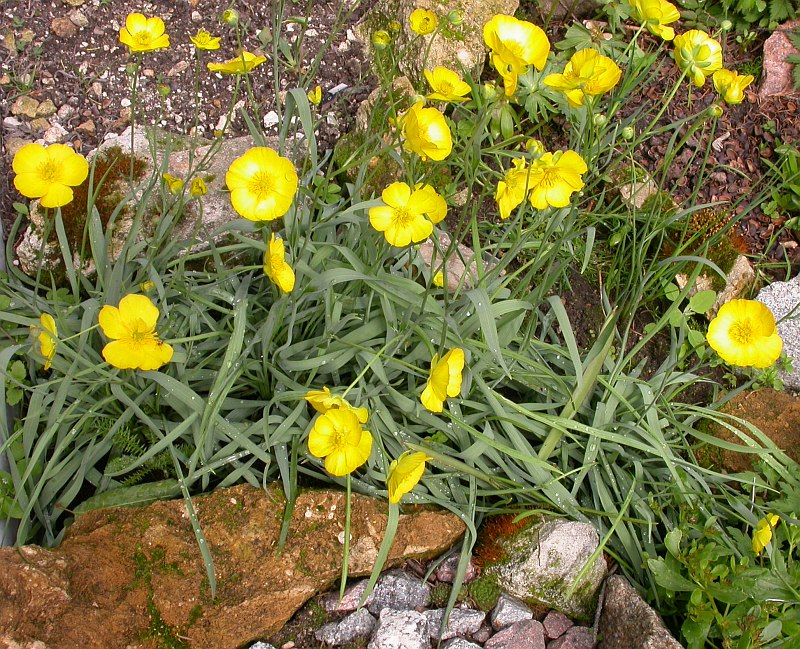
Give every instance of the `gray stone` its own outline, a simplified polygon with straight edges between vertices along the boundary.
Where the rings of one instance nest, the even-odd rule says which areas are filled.
[[[566,18],[572,20],[596,16],[601,3],[596,0],[539,0],[538,4],[538,10],[542,19],[553,19],[560,20]]]
[[[529,620],[533,618],[533,614],[529,607],[522,602],[515,598],[503,593],[500,596],[490,616],[490,622],[495,630],[501,629],[520,621]]]
[[[275,649],[275,647],[271,644],[259,641],[249,647],[249,649]]]
[[[535,620],[525,620],[516,623],[500,631],[490,638],[484,645],[484,649],[545,649],[545,640],[544,629],[541,623]]]
[[[441,645],[441,649],[481,649],[481,645],[474,643],[462,638],[453,638]]]
[[[376,620],[366,609],[362,608],[339,621],[326,624],[315,632],[316,639],[325,644],[333,646],[338,646],[346,644],[360,638],[365,638],[371,634],[376,624]]]
[[[594,634],[592,630],[586,627],[580,626],[573,626],[562,636],[549,644],[548,649],[594,649],[596,642]]]
[[[430,649],[430,642],[426,616],[416,611],[406,610],[396,610],[388,608],[381,611],[377,626],[368,645],[368,649]]]
[[[430,601],[430,587],[417,578],[398,570],[389,572],[380,577],[365,604],[369,611],[376,615],[382,613],[383,609],[409,610],[426,607]]]
[[[779,377],[784,383],[785,387],[795,391],[800,390],[800,274],[787,282],[775,282],[761,289],[756,298],[771,310],[777,323],[777,330],[783,341],[783,350],[793,363],[793,372],[779,372]]]
[[[446,640],[456,636],[473,634],[479,630],[486,616],[485,612],[472,609],[456,609],[451,610],[446,627],[442,631],[442,622],[444,618],[445,609],[433,609],[423,612],[427,619],[430,636],[432,640]]]
[[[765,98],[769,96],[795,94],[792,83],[792,64],[786,61],[787,56],[798,53],[786,34],[800,26],[800,20],[792,20],[778,27],[766,40],[763,47],[763,70],[758,94],[759,98]]]
[[[486,569],[485,573],[495,578],[499,586],[505,591],[525,601],[535,601],[561,611],[572,618],[590,619],[596,607],[597,593],[606,574],[607,566],[602,555],[596,556],[586,571],[584,567],[598,547],[599,537],[595,529],[586,523],[555,519],[537,524],[505,540],[500,541],[507,559]]]
[[[597,649],[682,649],[681,645],[676,641],[663,624],[659,616],[639,595],[623,576],[612,575],[605,582],[605,597],[598,623],[598,634],[601,639]]]
[[[320,604],[326,612],[331,613],[351,612],[356,610],[366,590],[368,584],[368,580],[364,579],[347,588],[341,600],[339,598],[338,593],[332,592],[320,598]]]
[[[447,583],[453,583],[455,579],[456,574],[460,560],[460,554],[454,554],[443,561],[438,567],[435,572],[436,581]],[[471,581],[478,575],[470,556],[464,577],[464,584]]]
[[[555,639],[561,636],[570,628],[574,625],[573,621],[562,613],[557,611],[550,611],[542,622],[547,636],[550,639]]]

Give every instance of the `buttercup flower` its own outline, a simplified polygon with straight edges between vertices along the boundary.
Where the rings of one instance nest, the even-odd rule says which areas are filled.
[[[703,86],[706,78],[722,68],[722,53],[720,43],[709,36],[704,30],[691,30],[674,37],[674,55],[677,66],[690,77],[695,86]]]
[[[223,11],[221,18],[223,22],[232,27],[236,27],[239,22],[239,13],[234,9],[230,8]]]
[[[506,173],[503,180],[499,181],[495,196],[501,218],[506,219],[523,202],[526,193],[530,188],[530,170],[526,165],[524,158],[514,158],[513,165]]]
[[[244,74],[248,73],[258,66],[266,61],[266,56],[259,56],[244,50],[239,57],[234,58],[222,63],[215,63],[211,62],[207,63],[207,68],[212,72],[218,72],[224,74]]]
[[[744,90],[754,79],[754,75],[739,75],[737,72],[725,69],[715,71],[712,77],[715,89],[722,97],[725,102],[729,104],[737,104],[741,103],[744,97]]]
[[[127,16],[125,27],[120,30],[119,35],[120,42],[128,47],[131,52],[147,52],[169,47],[169,36],[165,33],[165,26],[163,20],[159,17],[147,17],[140,13],[132,13]]]
[[[660,37],[665,40],[673,40],[675,33],[673,27],[666,26],[676,21],[680,18],[680,14],[677,8],[671,3],[665,0],[629,0],[635,18],[645,25],[648,30],[653,34]]]
[[[432,359],[429,379],[420,397],[423,406],[431,412],[442,412],[445,398],[458,396],[461,390],[462,374],[465,361],[463,349],[454,348],[440,358],[436,354]]]
[[[197,198],[201,196],[206,195],[208,191],[207,187],[203,179],[199,177],[195,177],[192,181],[190,187],[190,196],[193,198]]]
[[[444,117],[436,108],[425,108],[423,102],[418,102],[407,111],[401,119],[402,133],[404,140],[404,147],[408,150],[417,154],[424,160],[428,158],[438,161],[442,160],[448,156],[452,150],[452,139],[450,130]]]
[[[399,503],[403,495],[410,492],[419,482],[425,470],[425,461],[432,459],[422,452],[405,451],[398,459],[391,462],[387,478],[387,483],[389,502],[393,504]]]
[[[544,68],[550,49],[550,44],[544,31],[532,23],[520,20],[508,15],[499,14],[492,17],[483,27],[484,42],[491,51],[492,64],[504,80],[504,89],[507,96],[513,95],[516,89],[518,76],[523,73],[526,67],[532,64],[540,71]]]
[[[443,66],[438,66],[432,71],[424,70],[425,77],[433,90],[426,98],[433,100],[459,102],[468,100],[467,96],[471,91],[471,87],[460,78],[458,74]]]
[[[53,144],[46,148],[36,143],[29,143],[20,148],[15,155],[11,166],[15,174],[14,185],[19,192],[29,198],[39,198],[42,206],[48,208],[60,207],[72,202],[74,195],[71,187],[80,185],[88,177],[88,163],[84,158],[65,145],[61,144]]]
[[[293,289],[295,282],[295,275],[293,270],[289,264],[285,261],[285,249],[283,239],[277,238],[273,232],[264,256],[264,262],[263,269],[268,278],[275,284],[285,293],[290,293]]]
[[[358,420],[361,424],[365,424],[368,419],[368,412],[367,408],[356,408],[352,406],[343,398],[337,395],[331,394],[330,389],[326,386],[320,391],[311,390],[307,393],[304,398],[316,411],[323,414],[332,409],[350,409],[355,413]]]
[[[32,328],[34,335],[37,335],[37,339],[40,353],[45,359],[44,370],[49,370],[51,366],[51,362],[54,356],[57,343],[57,327],[54,319],[50,314],[44,313],[40,317],[40,327]]]
[[[752,539],[752,547],[755,554],[758,555],[765,549],[772,539],[774,529],[780,520],[778,515],[773,514],[769,514],[758,522],[753,532]]]
[[[392,39],[391,35],[385,30],[378,30],[373,34],[372,41],[373,44],[376,48],[381,50],[384,49],[391,43]]]
[[[179,178],[175,177],[168,173],[163,173],[162,177],[166,184],[170,192],[174,195],[180,194],[183,188],[183,180]]]
[[[401,247],[408,245],[412,242],[417,243],[427,238],[433,232],[433,224],[440,222],[448,212],[446,202],[430,185],[418,186],[412,190],[405,182],[396,182],[385,188],[382,193],[383,206],[370,208],[369,213],[370,224],[378,231],[383,232],[390,245]]]
[[[569,204],[571,195],[584,187],[582,176],[589,168],[579,154],[571,150],[562,151],[544,153],[531,167],[529,185],[529,199],[533,207],[537,209],[543,209],[547,207],[565,207]]]
[[[420,9],[416,9],[409,16],[410,27],[412,31],[420,35],[427,35],[435,31],[438,24],[438,20],[435,14],[428,10]]]
[[[118,307],[107,305],[102,308],[99,314],[99,325],[106,337],[113,339],[102,350],[103,357],[109,364],[120,369],[154,370],[169,362],[173,355],[173,348],[168,344],[161,342],[154,330],[159,317],[159,310],[147,296],[136,294],[130,294],[121,299]]]
[[[307,95],[309,102],[315,105],[319,105],[322,100],[322,89],[318,84],[313,90],[308,92]]]
[[[286,158],[278,155],[273,149],[266,147],[254,147],[232,162],[226,174],[226,184],[231,192],[231,201],[234,208],[244,218],[254,221],[269,221],[281,217],[289,210],[298,187],[298,177],[292,162]]]
[[[774,316],[767,306],[758,301],[737,299],[729,301],[720,308],[716,316],[709,324],[707,338],[709,345],[728,363],[739,366],[751,366],[757,368],[768,368],[780,357],[783,342],[777,332]]]
[[[213,37],[206,29],[199,29],[195,36],[190,36],[190,40],[198,50],[216,50],[220,48],[221,37]]]
[[[363,429],[355,413],[349,408],[338,408],[329,410],[317,418],[309,434],[308,443],[309,452],[315,457],[324,458],[325,469],[334,476],[346,476],[366,462],[371,452],[372,437],[370,432]]]
[[[586,96],[595,96],[600,95],[610,90],[619,82],[622,72],[613,60],[600,54],[595,49],[587,48],[575,53],[567,63],[562,74],[551,74],[545,77],[543,83],[565,94],[571,107],[576,108],[582,106]]]

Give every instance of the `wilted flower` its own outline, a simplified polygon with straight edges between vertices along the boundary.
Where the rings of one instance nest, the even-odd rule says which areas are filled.
[[[483,32],[484,41],[491,51],[492,64],[504,80],[504,89],[507,96],[513,95],[516,89],[518,76],[524,72],[527,66],[533,64],[539,72],[544,68],[550,48],[550,44],[544,31],[532,23],[520,20],[508,15],[499,14],[494,16],[484,25]]]
[[[471,88],[468,83],[464,82],[457,73],[443,66],[438,66],[432,71],[426,69],[423,71],[426,79],[434,92],[427,95],[427,99],[445,101],[461,102],[469,100],[466,96],[471,92]]]
[[[506,173],[503,180],[499,181],[495,196],[501,218],[506,219],[523,201],[527,192],[530,188],[530,170],[526,165],[525,158],[514,158],[513,165]]]
[[[326,386],[321,390],[312,390],[307,393],[304,398],[316,411],[323,414],[332,409],[350,409],[356,414],[358,421],[362,424],[366,423],[368,419],[368,412],[367,408],[361,407],[357,408],[352,406],[342,397],[332,394],[329,388]]]
[[[190,196],[193,198],[197,198],[201,196],[206,195],[208,191],[206,184],[201,177],[195,177],[192,181],[190,187]]]
[[[778,334],[774,317],[769,308],[762,303],[754,300],[735,299],[725,303],[719,310],[716,317],[709,323],[707,334],[707,342],[726,362],[739,366],[751,366],[757,368],[767,368],[774,364],[781,354],[783,342]]]
[[[314,105],[319,105],[322,100],[322,89],[318,84],[314,89],[308,92],[307,95],[309,102]]]
[[[147,17],[140,13],[132,13],[127,16],[125,27],[120,30],[119,35],[120,42],[128,47],[131,52],[147,52],[169,47],[169,36],[165,33],[165,26],[163,20],[159,17]]]
[[[272,232],[264,257],[263,269],[268,278],[285,293],[290,293],[293,289],[295,282],[295,275],[293,269],[285,260],[285,249],[283,239],[277,237]]]
[[[673,40],[675,33],[673,28],[666,25],[676,21],[680,18],[680,14],[677,8],[671,3],[665,0],[629,0],[635,18],[644,24],[651,33],[665,40]]]
[[[716,90],[722,97],[725,102],[729,104],[737,104],[741,103],[744,97],[744,90],[754,79],[754,75],[739,75],[737,72],[725,69],[715,71],[712,78]]]
[[[582,106],[586,96],[595,96],[600,95],[610,90],[619,82],[622,72],[613,60],[600,54],[595,49],[588,48],[577,51],[568,61],[562,74],[551,74],[545,77],[543,83],[565,94],[571,107],[576,108]]]
[[[393,504],[399,503],[403,495],[411,491],[419,482],[425,470],[425,462],[432,459],[422,452],[406,451],[397,459],[391,462],[387,478],[387,483],[389,502]]]
[[[424,160],[428,158],[438,161],[442,160],[448,156],[452,150],[452,139],[449,127],[443,115],[434,107],[425,108],[423,102],[416,102],[404,115],[401,119],[402,133],[404,140],[404,147],[420,156]]]
[[[420,9],[416,9],[409,16],[410,27],[412,31],[420,35],[427,35],[435,31],[435,30],[438,25],[438,19],[434,13],[428,10]]]
[[[213,37],[206,29],[199,29],[195,36],[190,36],[190,40],[198,50],[216,50],[220,48],[221,37]]]
[[[338,408],[329,410],[317,418],[309,434],[308,441],[309,452],[315,457],[324,458],[325,469],[334,476],[346,476],[366,462],[371,452],[372,437],[370,432],[363,429],[354,411],[348,408]]]
[[[226,174],[226,184],[231,192],[231,201],[234,208],[244,218],[254,221],[269,221],[281,217],[289,210],[298,187],[298,177],[292,162],[286,158],[278,155],[273,149],[266,147],[254,147],[232,162]]]
[[[437,354],[432,358],[429,378],[420,398],[423,406],[431,412],[442,412],[445,398],[458,396],[461,390],[462,374],[465,361],[464,351],[460,348],[454,348],[440,358]]]
[[[573,193],[582,189],[584,185],[582,175],[589,169],[579,154],[572,150],[562,151],[544,153],[531,167],[529,183],[529,199],[533,207],[537,209],[543,209],[549,206],[558,208],[567,206]]]
[[[755,554],[758,555],[765,549],[772,539],[774,529],[780,520],[778,515],[774,514],[768,514],[757,523],[752,535],[752,547]]]
[[[224,74],[244,74],[248,73],[258,66],[266,61],[266,56],[259,56],[247,51],[243,51],[240,56],[234,58],[222,63],[215,63],[211,62],[207,63],[207,68],[212,72],[218,72]]]
[[[695,86],[703,86],[706,78],[722,68],[722,53],[720,43],[709,36],[704,30],[691,30],[674,37],[674,55],[677,66],[690,77]]]
[[[118,307],[107,305],[102,308],[99,314],[99,325],[106,337],[113,339],[102,350],[103,357],[110,364],[120,369],[154,370],[169,362],[174,354],[171,346],[160,341],[155,329],[159,316],[159,310],[148,297],[136,294],[130,294],[121,299]]]
[[[19,149],[13,159],[12,168],[15,173],[14,184],[19,192],[29,198],[39,198],[42,206],[48,208],[60,207],[72,202],[74,195],[71,187],[80,185],[88,177],[88,164],[85,158],[63,144],[53,144],[46,148],[39,144],[29,143]]]
[[[378,30],[373,34],[372,41],[373,45],[378,49],[384,49],[391,43],[392,39],[391,35],[387,31],[383,30]]]
[[[170,192],[174,195],[178,195],[181,193],[184,184],[182,179],[176,177],[168,173],[163,173],[162,177],[166,184]]]
[[[32,328],[32,332],[36,335],[41,355],[45,358],[44,370],[49,370],[51,366],[51,362],[55,354],[57,342],[57,327],[54,319],[50,314],[44,313],[40,316],[40,327]]]
[[[447,214],[447,206],[445,200],[429,185],[415,187],[413,191],[409,185],[403,182],[395,182],[384,189],[381,196],[385,205],[370,208],[369,213],[370,224],[377,230],[384,233],[386,239],[390,245],[401,247],[424,240],[433,232],[433,224],[440,222]]]

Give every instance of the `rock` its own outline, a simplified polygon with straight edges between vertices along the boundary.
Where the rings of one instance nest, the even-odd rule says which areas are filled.
[[[326,624],[315,633],[316,639],[325,644],[333,646],[338,646],[346,644],[358,639],[368,637],[372,632],[376,624],[376,620],[367,609],[362,608],[339,621]]]
[[[63,142],[68,134],[67,130],[59,124],[56,124],[46,129],[43,135],[44,142],[48,144]]]
[[[76,109],[72,106],[68,104],[64,104],[59,107],[56,114],[58,119],[63,122],[63,121],[67,121],[73,117],[77,113]]]
[[[571,20],[597,16],[601,3],[594,0],[541,0],[537,5],[540,16],[542,20],[547,19],[561,20],[568,17]]]
[[[87,0],[62,0],[64,3],[70,6],[75,7],[79,7],[86,3],[84,2]]]
[[[486,616],[485,612],[472,609],[465,609],[455,608],[451,610],[446,627],[442,631],[442,624],[444,617],[445,609],[433,609],[423,612],[427,619],[431,640],[446,640],[461,635],[471,635],[479,630]]]
[[[184,72],[190,67],[190,62],[183,60],[176,63],[167,73],[166,77],[173,77],[178,75]]]
[[[7,155],[11,158],[15,155],[17,151],[25,145],[31,143],[32,140],[18,137],[6,137],[4,140],[4,148]]]
[[[151,625],[154,610],[166,629],[180,630],[190,648],[233,647],[276,633],[298,608],[315,593],[328,588],[341,576],[342,547],[337,537],[344,525],[344,492],[307,490],[298,495],[287,541],[280,555],[276,551],[285,499],[280,488],[272,487],[265,492],[245,484],[192,499],[214,562],[217,585],[216,600],[211,600],[205,569],[183,500],[161,501],[142,508],[94,510],[78,517],[59,548],[52,550],[32,546],[0,549],[0,647],[37,640],[54,647],[109,648],[135,644]],[[464,524],[452,513],[417,509],[401,516],[397,536],[390,552],[389,566],[398,564],[410,555],[435,556],[450,547],[464,531]],[[370,574],[388,521],[385,502],[354,494],[352,498],[350,577]],[[418,624],[428,642],[426,616],[415,612],[402,612],[418,616]]]
[[[10,109],[12,115],[19,115],[33,119],[37,117],[37,109],[39,105],[39,102],[31,97],[26,95],[21,95],[15,100]]]
[[[526,620],[517,622],[493,635],[484,645],[484,649],[545,649],[545,641],[544,630],[542,624],[535,620]]]
[[[60,38],[68,38],[73,36],[78,32],[78,27],[66,16],[55,17],[51,22],[50,28],[54,35]]]
[[[449,235],[436,229],[434,233],[438,238],[438,247],[430,237],[417,246],[419,254],[432,275],[442,269],[442,254],[448,254],[444,264],[445,285],[448,290],[457,290],[460,286],[462,290],[472,288],[477,284],[479,275],[474,251],[465,245],[460,243],[451,250],[451,240]],[[498,264],[495,258],[484,259],[484,268],[488,270]]]
[[[484,574],[493,577],[503,590],[527,602],[537,602],[560,611],[571,617],[583,620],[591,618],[595,609],[598,591],[606,574],[607,566],[602,556],[597,556],[578,583],[577,579],[586,563],[598,547],[599,538],[595,528],[585,523],[556,519],[542,522],[523,529],[506,538],[496,539],[506,558],[485,568]]]
[[[800,392],[800,321],[798,307],[800,307],[800,274],[787,282],[774,282],[762,289],[755,298],[771,310],[777,323],[777,330],[783,341],[783,351],[788,358],[792,360],[794,369],[790,372],[779,371],[779,376],[787,388]]]
[[[89,135],[94,136],[96,133],[96,126],[93,120],[90,119],[84,122],[83,122],[76,127],[76,131]]]
[[[597,649],[683,649],[667,630],[658,614],[644,601],[624,577],[617,575],[612,575],[606,580],[604,601],[599,619],[598,634],[601,639]]]
[[[586,627],[580,626],[573,626],[567,630],[565,634],[552,642],[548,645],[548,649],[594,649],[596,642],[594,634],[592,630]]]
[[[396,610],[387,608],[381,611],[379,621],[368,645],[368,649],[430,649],[429,633],[427,626],[427,618],[423,614],[416,611],[404,610]]]
[[[35,118],[30,123],[30,127],[32,132],[43,132],[47,130],[51,126],[49,121],[45,118]]]
[[[390,572],[380,577],[376,584],[374,589],[365,602],[365,606],[374,614],[380,614],[383,610],[388,608],[398,610],[424,608],[430,603],[430,586],[400,570]]]
[[[490,616],[490,621],[493,628],[497,630],[507,627],[517,622],[532,619],[534,614],[524,603],[504,593],[500,595],[496,604]]]
[[[749,260],[743,255],[738,255],[725,279],[725,287],[718,292],[714,304],[705,315],[709,320],[713,318],[723,304],[744,294],[753,284],[756,278],[755,270]],[[703,290],[714,290],[714,280],[709,274],[704,272],[698,276],[694,286],[688,293],[688,298]],[[676,282],[680,289],[685,288],[689,277],[685,274],[681,273],[675,276]]]
[[[441,645],[441,649],[481,649],[481,645],[471,642],[462,638],[454,638]]]
[[[449,557],[439,565],[435,572],[436,581],[453,584],[460,560],[460,554],[454,554]],[[470,557],[464,577],[464,584],[472,581],[477,575],[477,571]]]
[[[68,15],[69,19],[73,24],[79,28],[86,28],[89,24],[89,20],[83,12],[78,9],[73,9],[75,10],[70,11]]]
[[[357,608],[366,590],[368,584],[368,580],[363,580],[347,588],[340,602],[338,593],[330,593],[320,598],[320,603],[324,610],[329,613],[338,613],[355,611]]]
[[[574,625],[573,621],[563,614],[557,611],[549,611],[543,622],[543,626],[548,639],[555,639],[561,636],[570,628]]]
[[[248,649],[276,649],[274,646],[268,643],[262,642],[260,642],[260,641],[256,643],[251,645]]]
[[[786,33],[800,27],[800,20],[792,20],[778,27],[766,40],[763,47],[763,67],[761,84],[758,91],[759,98],[765,98],[769,96],[795,94],[792,84],[792,71],[793,65],[785,60],[789,55],[800,53],[793,46]]]

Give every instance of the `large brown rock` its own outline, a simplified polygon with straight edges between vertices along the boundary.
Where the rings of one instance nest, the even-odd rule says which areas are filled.
[[[792,20],[782,25],[769,36],[763,45],[763,67],[761,84],[758,92],[759,98],[797,94],[792,88],[792,64],[785,60],[789,55],[798,53],[787,36],[787,32],[797,29],[800,25],[800,20]]]
[[[171,646],[232,648],[276,632],[307,599],[330,586],[341,574],[346,494],[338,491],[307,491],[298,496],[285,548],[276,552],[286,498],[277,486],[263,491],[244,484],[192,500],[214,561],[217,584],[216,599],[212,599],[205,569],[183,500],[159,502],[143,508],[98,510],[78,517],[61,546],[53,550],[32,546],[0,549],[0,649],[18,647],[103,649]],[[451,546],[465,530],[461,520],[447,512],[415,508],[402,516],[386,567],[397,565],[406,558],[435,556]],[[378,500],[353,494],[349,576],[364,576],[372,571],[387,522],[386,504]]]

